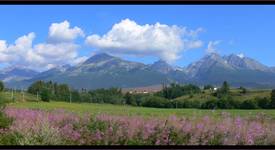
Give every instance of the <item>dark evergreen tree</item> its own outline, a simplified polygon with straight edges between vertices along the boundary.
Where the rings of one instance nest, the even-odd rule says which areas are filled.
[[[4,88],[4,84],[1,80],[0,83],[0,92],[3,91],[5,87]]]
[[[40,96],[41,96],[41,100],[47,102],[49,102],[50,101],[51,93],[49,89],[45,88],[44,87],[41,91]]]

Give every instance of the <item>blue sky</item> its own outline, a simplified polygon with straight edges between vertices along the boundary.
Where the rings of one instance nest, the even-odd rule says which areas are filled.
[[[74,38],[73,43],[79,46],[76,50],[78,57],[89,56],[96,50],[101,49],[103,45],[98,46],[84,44],[88,36],[96,34],[103,38],[102,36],[111,30],[114,24],[119,24],[122,20],[127,19],[139,25],[146,25],[144,24],[154,25],[158,22],[169,27],[175,25],[180,28],[187,27],[188,30],[204,29],[194,37],[188,38],[202,42],[199,47],[183,50],[178,50],[176,54],[182,58],[173,59],[173,64],[181,66],[185,66],[192,62],[197,60],[207,53],[206,50],[210,41],[214,42],[219,41],[212,48],[221,55],[225,55],[233,53],[237,54],[242,53],[246,56],[254,58],[269,66],[275,66],[275,52],[274,48],[275,22],[275,6],[255,5],[228,5],[226,6],[220,5],[149,5],[145,6],[141,5],[85,5],[46,5],[42,6],[36,5],[21,5],[17,6],[1,5],[0,10],[1,25],[0,32],[0,40],[5,40],[7,45],[12,45],[20,37],[27,35],[31,32],[35,33],[35,37],[32,42],[33,45],[46,42],[49,37],[49,27],[54,23],[60,23],[66,20],[70,23],[70,28],[77,27],[81,29],[85,35]],[[131,55],[122,55],[124,53],[129,53],[124,50],[119,52],[125,59],[147,63],[152,63],[160,58],[166,58],[165,53],[151,53],[143,52],[142,56],[136,57],[136,54],[141,54],[141,52],[135,53],[131,53]],[[0,58],[2,67],[13,63],[6,63]],[[109,47],[108,52],[112,51]],[[17,55],[16,51],[13,55]]]

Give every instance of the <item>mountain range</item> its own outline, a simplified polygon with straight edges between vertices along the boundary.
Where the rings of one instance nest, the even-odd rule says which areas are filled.
[[[42,80],[47,81],[51,80],[60,83],[67,83],[72,87],[78,89],[85,88],[90,89],[116,87],[126,88],[150,86],[165,83],[170,83],[174,82],[186,84],[187,83],[191,83],[199,85],[212,84],[218,86],[224,81],[228,81],[234,87],[243,86],[253,88],[271,88],[275,87],[275,67],[269,67],[251,58],[233,54],[226,56],[221,56],[216,53],[211,53],[206,55],[202,58],[184,68],[180,67],[175,67],[170,65],[164,61],[160,60],[152,64],[146,64],[124,60],[120,58],[104,53],[100,53],[91,57],[84,62],[75,66],[66,65],[53,68],[49,70],[39,73],[29,69],[16,67],[2,70],[0,74],[0,79],[4,81],[7,86],[12,88],[19,87],[23,87],[25,88],[35,81]]]

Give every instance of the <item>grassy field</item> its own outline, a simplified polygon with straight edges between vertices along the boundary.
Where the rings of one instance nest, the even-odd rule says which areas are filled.
[[[275,119],[275,110],[265,110],[261,109],[247,110],[232,109],[214,110],[192,109],[167,109],[153,108],[139,107],[116,105],[106,104],[84,103],[77,103],[57,102],[53,101],[49,102],[43,102],[38,98],[34,95],[24,93],[24,100],[21,92],[14,92],[14,96],[15,100],[12,102],[11,96],[11,92],[1,92],[0,96],[10,101],[9,105],[10,107],[40,109],[47,110],[62,109],[70,111],[81,114],[87,113],[96,114],[104,113],[114,115],[135,115],[147,117],[153,116],[154,117],[166,117],[172,115],[182,116],[189,117],[197,116],[198,117],[207,115],[217,117],[221,117],[222,112],[227,112],[234,116],[249,117],[253,117],[257,114],[262,112],[271,117]],[[244,99],[255,97],[268,97],[270,91],[250,91],[245,95],[238,94],[240,92],[236,90],[232,92],[235,98],[239,96]],[[192,98],[201,98],[211,96],[209,92],[204,94],[197,94]],[[180,97],[183,98],[191,98],[189,97]]]
[[[218,118],[222,116],[222,112],[227,112],[234,116],[249,117],[253,117],[257,114],[262,112],[271,117],[275,119],[275,110],[264,110],[260,109],[250,110],[237,110],[239,109],[218,110],[212,111],[214,110],[192,109],[168,109],[152,108],[138,107],[126,106],[106,104],[80,103],[82,104],[75,103],[59,102],[18,102],[9,104],[10,107],[23,108],[41,109],[46,110],[63,109],[81,114],[87,113],[96,114],[104,113],[112,115],[135,115],[147,117],[166,117],[172,115],[191,117],[196,116],[196,117],[208,115],[211,116],[218,117]]]
[[[23,95],[23,93],[19,91],[15,91],[11,92],[12,91],[8,91],[4,92],[0,92],[0,97],[5,100],[7,101],[14,102],[12,101],[17,102],[25,102],[23,101],[33,102],[38,100],[39,101],[41,100],[39,96],[38,97],[35,95],[30,94],[26,92],[25,91]],[[13,99],[12,97],[13,95]]]

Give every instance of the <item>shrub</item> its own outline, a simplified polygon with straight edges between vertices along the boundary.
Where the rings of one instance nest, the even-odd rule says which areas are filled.
[[[218,103],[217,105],[218,101],[214,99],[210,99],[212,100],[208,100],[201,105],[201,108],[204,109],[214,109],[218,107]]]
[[[165,108],[169,106],[170,105],[168,100],[164,98],[155,96],[147,96],[142,99],[142,104],[140,105],[147,107],[152,107],[161,108]]]
[[[218,108],[223,109],[230,109],[239,108],[240,103],[239,102],[238,100],[234,100],[231,96],[223,96],[222,98],[218,100],[217,105]]]
[[[0,129],[7,128],[11,125],[12,121],[12,119],[6,116],[4,112],[5,106],[6,106],[5,103],[4,99],[1,97],[0,98]]]
[[[261,98],[257,97],[258,98],[255,98],[256,103],[257,102],[258,107],[265,109],[271,108],[270,107],[270,101],[271,103],[270,99],[266,98],[267,97]]]
[[[254,109],[258,108],[257,103],[255,100],[246,100],[242,102],[240,106],[240,108],[245,109]]]
[[[11,124],[12,122],[12,118],[7,117],[3,112],[0,112],[0,129],[4,128],[8,128]]]
[[[126,102],[126,104],[136,106],[137,104],[135,99],[133,95],[128,92],[127,92],[124,97],[124,98]]]

